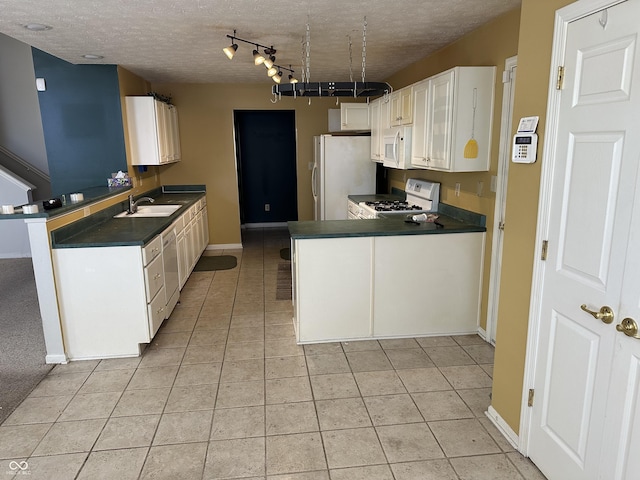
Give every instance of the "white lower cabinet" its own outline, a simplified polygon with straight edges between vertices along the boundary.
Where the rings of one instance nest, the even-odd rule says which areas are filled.
[[[53,249],[56,282],[66,354],[72,360],[132,356],[140,355],[140,344],[149,343],[164,318],[165,301],[163,268],[160,235],[144,247],[130,246]]]
[[[177,244],[178,254],[179,288],[182,289],[198,260],[206,248],[209,240],[208,224],[206,202],[204,198],[189,209],[176,223]]]
[[[292,240],[292,262],[294,321],[298,343],[305,343],[400,337],[477,333],[479,323],[485,232],[471,233],[313,239]]]

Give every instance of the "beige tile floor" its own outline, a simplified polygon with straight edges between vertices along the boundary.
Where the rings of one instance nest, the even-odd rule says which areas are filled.
[[[237,255],[240,264],[234,270],[193,273],[181,294],[181,303],[140,358],[74,362],[56,367],[0,427],[0,478],[122,480],[132,479],[373,480],[544,480],[534,465],[514,450],[483,414],[490,403],[493,348],[477,336],[440,337],[324,344],[297,346],[294,339],[291,301],[275,299],[279,251],[289,244],[285,229],[248,230],[243,237],[244,249],[222,253]]]

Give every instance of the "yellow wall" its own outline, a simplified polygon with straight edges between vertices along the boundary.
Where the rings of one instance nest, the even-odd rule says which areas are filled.
[[[178,108],[182,161],[160,168],[160,177],[162,184],[206,184],[210,231],[210,244],[237,244],[241,243],[239,205],[233,125],[233,110],[295,110],[296,120],[297,144],[298,206],[299,220],[313,220],[313,200],[311,194],[311,172],[307,166],[313,161],[313,136],[328,132],[328,108],[336,108],[335,100],[313,98],[310,105],[307,99],[284,98],[275,104],[271,103],[271,84],[153,84],[153,90],[172,97],[172,102]],[[265,152],[265,161],[269,162],[269,152]]]
[[[515,95],[514,118],[535,115],[540,115],[539,128],[538,161],[533,164],[511,164],[509,169],[501,283],[493,383],[492,406],[517,434],[519,428],[531,286],[537,218],[537,208],[540,184],[543,145],[550,70],[550,63],[555,10],[573,2],[569,0],[523,0],[521,10],[517,81]]]
[[[489,172],[465,173],[445,173],[420,170],[402,171],[390,170],[390,185],[403,189],[406,178],[414,177],[427,179],[441,183],[441,202],[486,215],[487,219],[487,233],[484,260],[485,267],[484,271],[481,316],[481,327],[486,329],[487,304],[491,261],[492,231],[494,219],[495,193],[490,191],[491,176],[497,175],[503,86],[501,73],[504,69],[506,59],[518,54],[518,37],[520,17],[520,9],[515,9],[476,30],[455,43],[397,73],[388,79],[390,84],[397,89],[456,66],[469,66],[492,65],[497,66],[492,134],[492,143],[490,168]],[[478,182],[483,182],[483,192],[481,196],[476,195]],[[460,183],[460,197],[455,197],[455,183]]]

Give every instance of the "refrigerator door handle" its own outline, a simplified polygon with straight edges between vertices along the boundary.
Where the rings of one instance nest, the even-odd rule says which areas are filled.
[[[317,169],[317,164],[314,163],[313,169],[312,172],[312,180],[311,178],[312,186],[312,194],[315,200],[316,198],[317,200],[317,186],[316,188],[317,173],[318,167]]]

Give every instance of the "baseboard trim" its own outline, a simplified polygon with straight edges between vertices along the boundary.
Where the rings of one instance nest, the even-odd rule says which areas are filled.
[[[237,249],[241,249],[243,248],[242,244],[209,244],[211,245],[207,245],[206,250],[220,250]]]
[[[266,223],[248,223],[241,225],[241,228],[245,229],[274,228],[280,228],[287,227],[288,223],[286,222],[270,222]]]
[[[48,364],[67,364],[68,362],[66,355],[62,354],[55,354],[53,355],[46,355],[45,359],[45,363]]]
[[[486,413],[485,414],[496,427],[500,432],[513,447],[518,450],[519,441],[519,437],[513,430],[490,404]]]
[[[486,330],[481,327],[478,327],[478,335],[484,340],[488,342]]]

